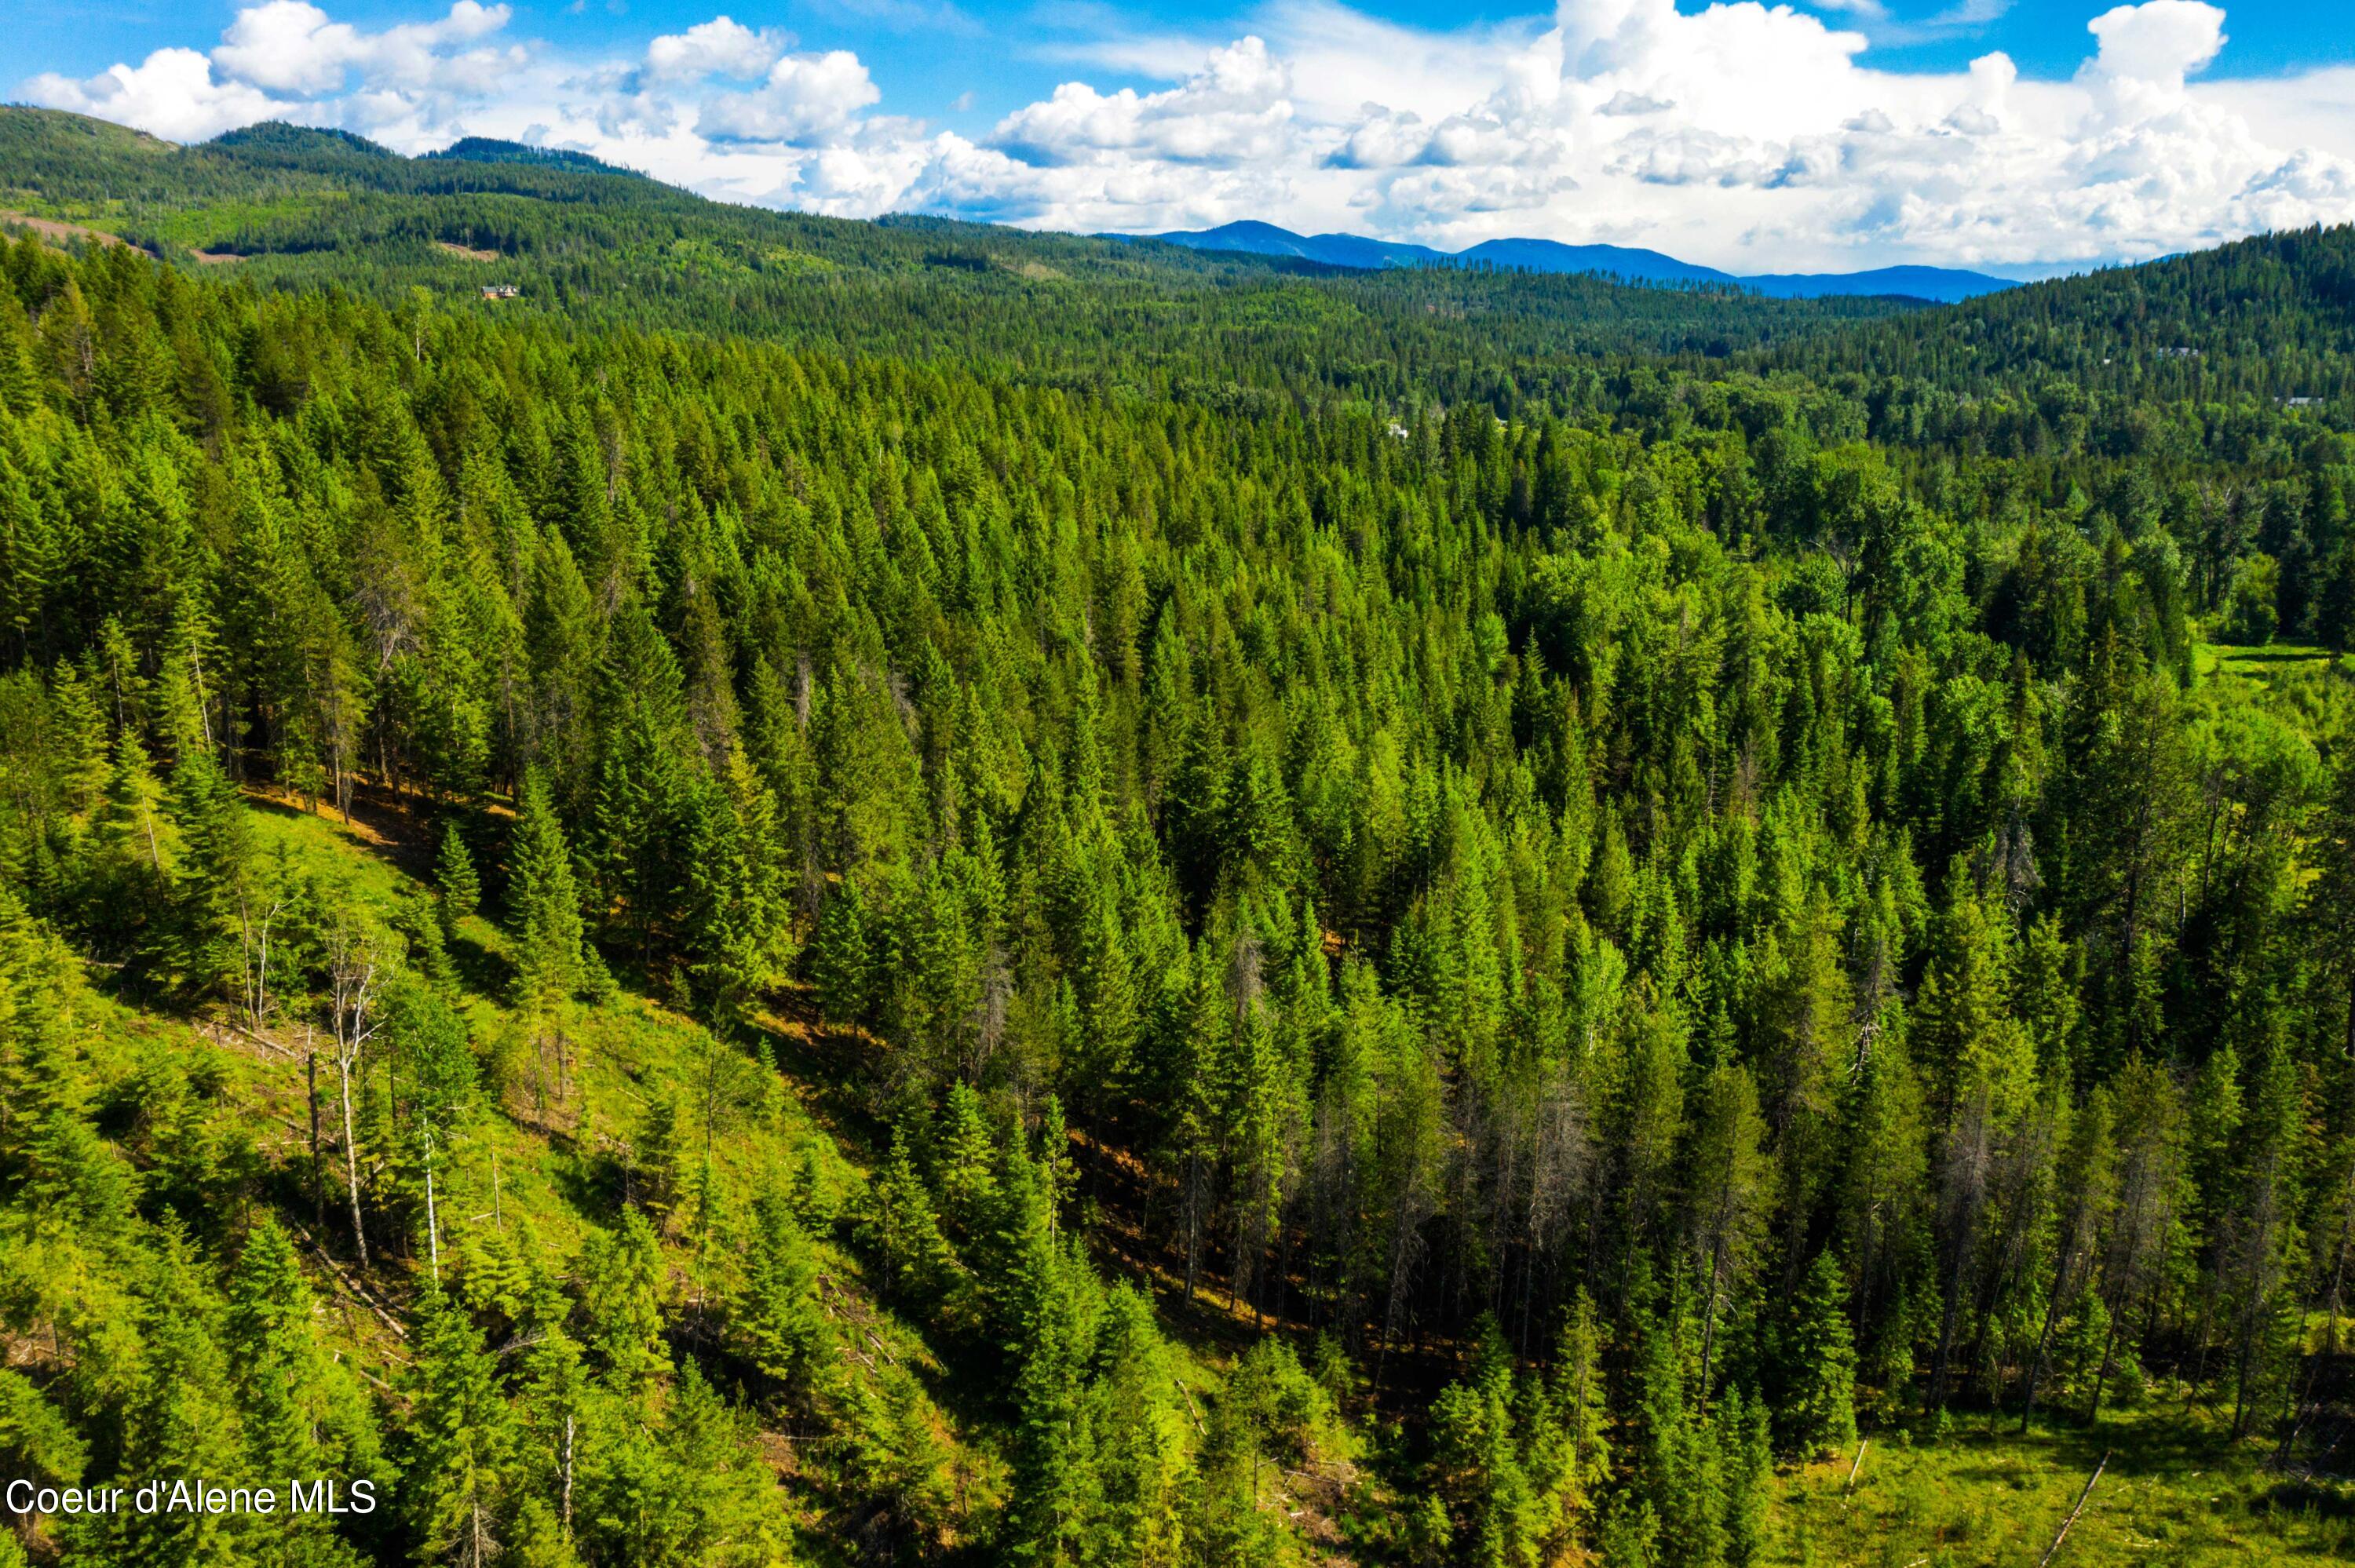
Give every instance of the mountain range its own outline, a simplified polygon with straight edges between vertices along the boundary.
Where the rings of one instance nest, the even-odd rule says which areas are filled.
[[[1956,302],[2018,287],[2017,281],[1968,270],[1917,266],[1891,267],[1850,273],[1738,275],[1678,259],[1652,249],[1608,245],[1571,245],[1540,238],[1498,238],[1455,253],[1408,242],[1381,240],[1347,234],[1304,236],[1265,222],[1245,220],[1200,230],[1175,231],[1143,237],[1194,249],[1295,258],[1350,270],[1481,264],[1534,271],[1603,275],[1646,284],[1717,284],[1740,287],[1778,299],[1847,296],[1902,297],[1942,303]]]

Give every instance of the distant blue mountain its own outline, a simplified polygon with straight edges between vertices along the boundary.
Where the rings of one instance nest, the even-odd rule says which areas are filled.
[[[1264,222],[1245,219],[1206,230],[1167,233],[1144,237],[1201,250],[1298,258],[1326,265],[1362,270],[1378,270],[1388,266],[1444,263],[1451,259],[1447,253],[1415,244],[1378,240],[1352,235],[1332,234],[1305,237]]]
[[[1912,266],[1887,268],[1851,273],[1741,276],[1684,261],[1651,249],[1604,245],[1577,246],[1534,238],[1497,238],[1453,253],[1420,245],[1341,234],[1303,236],[1265,222],[1244,220],[1204,230],[1170,232],[1146,237],[1197,249],[1295,258],[1329,266],[1362,270],[1401,266],[1481,263],[1544,272],[1597,274],[1645,284],[1716,283],[1747,288],[1773,297],[1796,298],[1859,295],[1906,297],[1934,302],[1954,302],[2019,286],[2013,281],[1966,270]]]
[[[1572,246],[1545,239],[1507,238],[1483,242],[1446,259],[1457,262],[1483,262],[1502,267],[1545,272],[1609,274],[1632,281],[1649,283],[1734,283],[1741,281],[1721,270],[1684,261],[1651,249],[1603,245]]]
[[[1776,274],[1748,276],[1738,281],[1774,298],[1813,298],[1838,295],[1905,296],[1941,303],[1955,302],[2022,286],[2019,281],[1966,270],[1918,266],[1899,266],[1843,274]]]

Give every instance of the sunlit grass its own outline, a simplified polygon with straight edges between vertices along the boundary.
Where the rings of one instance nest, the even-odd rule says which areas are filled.
[[[2234,1445],[2217,1423],[2172,1404],[2163,1409],[2105,1417],[2097,1426],[2041,1425],[2022,1436],[2015,1418],[1964,1417],[1934,1441],[1917,1441],[1903,1430],[1871,1436],[1854,1489],[1845,1489],[1853,1453],[1783,1476],[1774,1563],[1844,1568],[2031,1568],[2043,1558],[2098,1462],[2108,1457],[2099,1481],[2053,1560],[2054,1568],[2197,1567],[2355,1561],[2355,1494],[2300,1488],[2265,1467],[2266,1446],[2254,1441]]]
[[[2202,678],[2222,674],[2268,680],[2283,673],[2324,670],[2337,662],[2339,667],[2355,673],[2355,656],[2339,656],[2321,645],[2278,642],[2262,645],[2200,643],[2194,645],[2194,668]]]

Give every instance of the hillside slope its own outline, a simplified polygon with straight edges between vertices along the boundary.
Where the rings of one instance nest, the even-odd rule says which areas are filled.
[[[2341,422],[2355,405],[2355,224],[2250,238],[2147,264],[2029,285],[1961,306],[1824,334],[1758,355],[1759,363],[1824,375],[1901,376],[1968,393],[2016,388],[2037,399],[2082,405],[2091,397],[2111,397],[2152,402],[2238,400],[2336,407]]]

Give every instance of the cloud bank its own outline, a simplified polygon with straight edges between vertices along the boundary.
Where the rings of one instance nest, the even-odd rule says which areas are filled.
[[[893,112],[858,56],[718,16],[622,58],[583,61],[508,36],[509,7],[460,0],[440,17],[368,33],[303,0],[266,0],[241,10],[210,52],[175,47],[80,81],[46,73],[23,84],[23,96],[187,141],[271,117],[350,129],[411,154],[475,133],[581,150],[721,198],[854,217],[920,209],[1061,229],[1146,231],[1263,217],[1305,230],[1345,229],[1455,247],[1505,235],[1643,243],[1731,269],[1866,266],[1898,261],[2017,266],[2136,260],[2273,228],[2355,217],[2355,72],[2337,69],[2266,84],[2201,79],[2229,49],[2226,12],[2201,0],[2142,0],[2094,18],[2082,67],[2066,81],[2029,80],[1999,52],[1947,74],[1874,69],[1864,34],[1751,0],[1682,15],[1671,0],[1562,0],[1551,16],[1444,33],[1399,26],[1327,0],[1275,0],[1243,37],[1104,37],[1067,54],[1092,69],[1162,80],[1150,91],[1071,79],[973,139]]]

